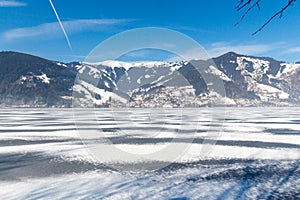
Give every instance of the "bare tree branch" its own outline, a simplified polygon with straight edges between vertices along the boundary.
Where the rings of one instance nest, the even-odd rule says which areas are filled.
[[[260,11],[260,7],[259,4],[260,0],[258,0],[248,8],[244,13],[238,22],[236,22],[235,26],[236,26],[241,23],[248,13],[256,6],[257,6]]]
[[[237,11],[239,11],[245,7],[252,2],[252,0],[248,0],[248,1],[244,3],[244,0],[240,0],[239,4],[236,6]]]
[[[279,15],[279,19],[280,18],[283,16],[283,12],[295,2],[297,1],[295,0],[289,0],[286,6],[284,6],[281,10],[276,13],[271,17],[270,17],[268,21],[267,21],[256,31],[251,35],[253,35],[257,34],[259,32],[266,26],[276,17]]]
[[[240,0],[238,3],[237,7],[236,5],[236,10],[239,11],[247,7],[248,7],[247,9],[241,17],[238,22],[236,22],[235,26],[241,23],[244,19],[249,13],[251,11],[256,7],[260,10],[260,4],[259,6],[260,0],[250,0],[244,1],[246,0]],[[267,26],[275,17],[279,16],[280,19],[282,17],[284,12],[288,7],[292,6],[295,1],[296,3],[296,0],[288,0],[288,3],[279,11],[270,17],[259,29],[252,34],[253,35],[255,35]]]

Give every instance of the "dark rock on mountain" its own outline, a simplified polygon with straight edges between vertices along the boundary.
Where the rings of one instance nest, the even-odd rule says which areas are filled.
[[[58,63],[34,56],[26,54],[13,52],[0,52],[0,104],[4,106],[23,106],[38,107],[65,106],[67,107],[71,105],[70,97],[72,94],[72,87],[74,83],[76,73],[72,72],[68,67],[59,66]]]

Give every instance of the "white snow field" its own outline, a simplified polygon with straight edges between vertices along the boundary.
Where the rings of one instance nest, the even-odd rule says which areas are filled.
[[[205,199],[300,199],[300,108],[290,107],[250,108],[226,108],[224,113],[224,108],[172,109],[79,109],[74,111],[70,109],[0,109],[0,199]],[[105,149],[97,155],[93,154],[90,148],[99,144]],[[86,135],[93,131],[99,134],[100,139],[86,140]],[[131,157],[111,152],[105,147],[112,147],[125,155],[138,155]],[[170,146],[173,151],[163,151]],[[153,154],[160,156],[147,157]]]

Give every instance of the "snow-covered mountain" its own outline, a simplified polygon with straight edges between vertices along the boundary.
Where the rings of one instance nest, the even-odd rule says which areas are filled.
[[[174,63],[162,62],[129,63],[114,61],[107,61],[99,63],[82,63],[75,66],[75,68],[79,73],[79,81],[74,86],[75,102],[79,106],[97,105],[98,106],[118,106],[141,107],[174,107],[203,106],[212,104],[249,106],[250,105],[293,105],[299,103],[300,97],[299,79],[300,75],[300,64],[291,64],[277,61],[271,58],[261,58],[241,55],[231,52],[228,53],[209,61],[172,62]],[[222,88],[209,85],[209,79],[223,84],[223,91],[217,91],[222,89]]]
[[[0,52],[0,106],[3,107],[70,107],[71,103],[72,89],[76,75],[76,73],[71,71],[65,64],[52,61],[26,54],[14,52]]]
[[[29,55],[12,52],[1,52],[0,57],[0,105],[5,106],[12,106],[67,107],[72,106],[72,99],[76,107],[91,107],[95,105],[99,107],[172,107],[207,106],[214,104],[219,105],[243,106],[260,105],[297,105],[300,101],[300,63],[293,64],[277,61],[271,58],[247,56],[230,52],[219,57],[204,61],[200,60],[175,62],[141,62],[131,63],[115,61],[107,61],[95,63],[80,63],[76,62],[70,63],[55,62]]]

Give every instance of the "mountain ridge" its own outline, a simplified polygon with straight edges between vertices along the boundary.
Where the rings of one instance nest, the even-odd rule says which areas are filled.
[[[300,75],[300,63],[288,63],[268,57],[245,56],[231,51],[209,61],[196,60],[192,61],[166,62],[128,62],[108,61],[96,63],[73,62],[65,63],[46,59],[28,54],[8,51],[0,53],[0,106],[5,107],[72,107],[72,100],[75,106],[84,107],[94,105],[98,107],[120,106],[133,107],[178,107],[224,105],[237,106],[258,106],[262,105],[287,106],[299,105],[300,99],[300,89],[299,85]],[[215,81],[223,81],[224,93],[209,88],[209,83],[205,78]]]

